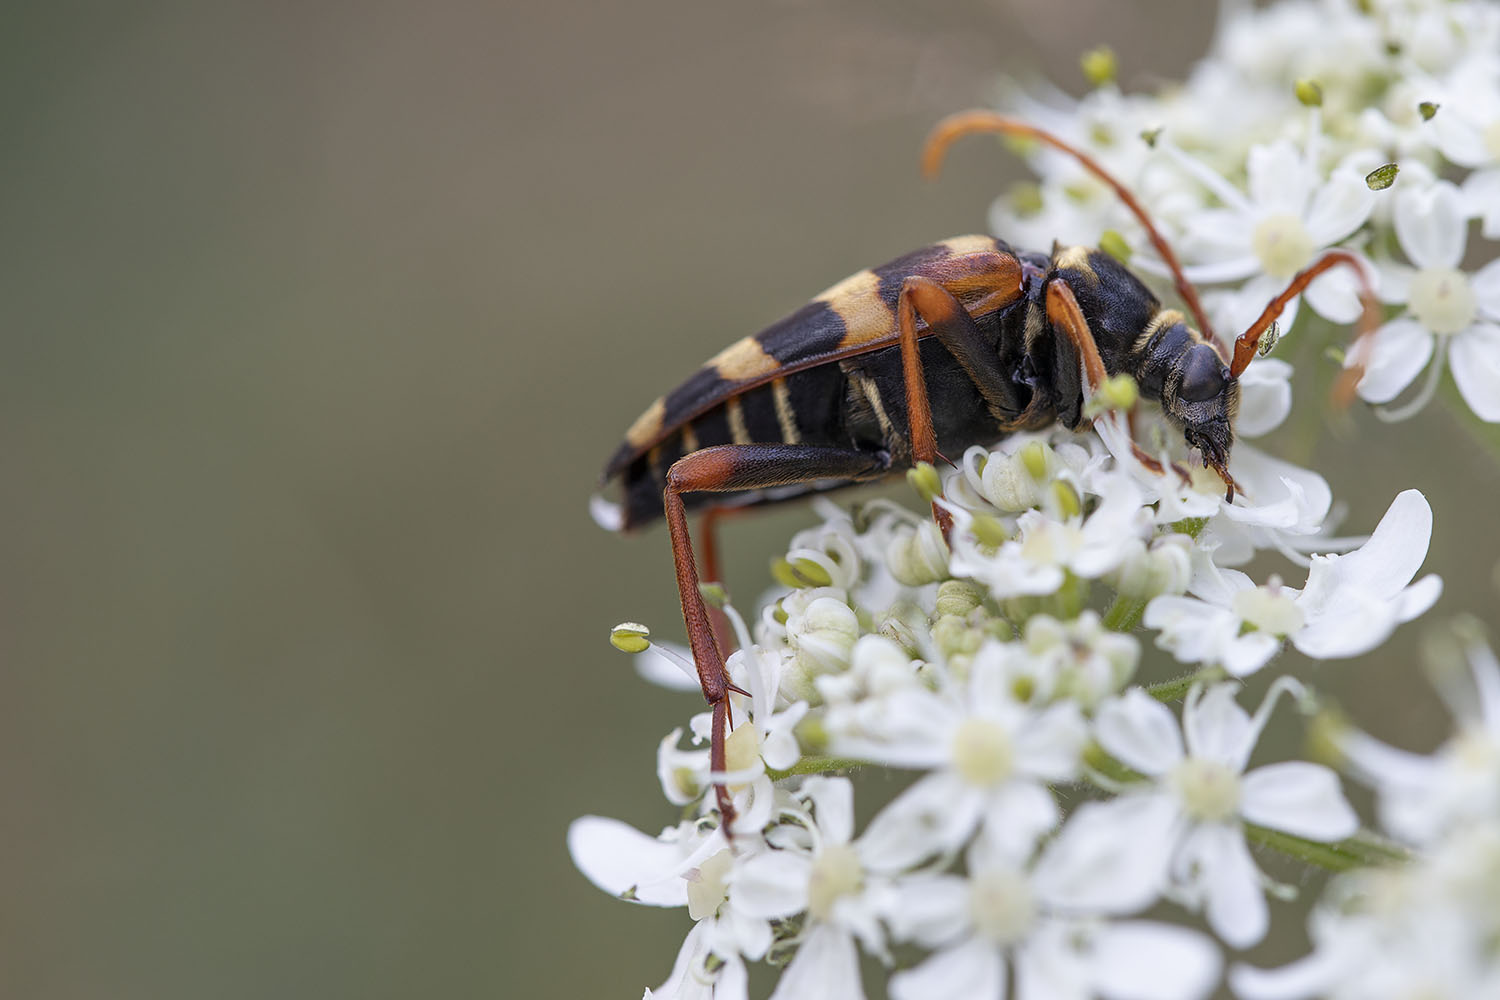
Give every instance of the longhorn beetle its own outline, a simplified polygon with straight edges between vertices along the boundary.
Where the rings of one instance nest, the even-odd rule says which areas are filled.
[[[951,143],[967,134],[994,133],[1040,142],[1070,155],[1113,190],[1144,228],[1198,326],[1162,304],[1127,268],[1104,252],[1080,247],[1055,248],[1050,255],[1020,250],[989,236],[964,236],[942,241],[840,281],[785,319],[721,351],[672,392],[659,398],[635,421],[604,470],[603,481],[622,480],[621,504],[595,503],[596,520],[615,531],[632,529],[666,517],[684,620],[704,697],[712,707],[710,763],[722,826],[731,837],[735,809],[723,781],[730,692],[744,693],[732,684],[703,598],[686,518],[687,506],[720,510],[863,482],[1020,431],[1061,423],[1074,430],[1086,426],[1084,383],[1093,392],[1109,374],[1129,373],[1222,479],[1231,503],[1237,486],[1227,470],[1239,400],[1238,378],[1256,353],[1258,342],[1286,304],[1331,266],[1352,267],[1360,281],[1365,308],[1362,341],[1378,320],[1374,297],[1356,257],[1330,250],[1297,275],[1235,343],[1231,358],[1221,351],[1194,290],[1167,244],[1133,195],[1085,152],[1031,125],[983,110],[945,118],[926,141],[924,170],[935,173]],[[1136,446],[1134,455],[1158,473],[1162,466]],[[948,533],[946,514],[934,503],[933,515]],[[717,577],[716,557],[707,559],[711,577]]]

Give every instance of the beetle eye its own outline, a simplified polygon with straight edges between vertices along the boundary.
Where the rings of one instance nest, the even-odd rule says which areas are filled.
[[[1223,364],[1211,347],[1201,344],[1190,349],[1184,368],[1179,390],[1180,397],[1187,402],[1202,402],[1218,396],[1222,391],[1227,381]]]

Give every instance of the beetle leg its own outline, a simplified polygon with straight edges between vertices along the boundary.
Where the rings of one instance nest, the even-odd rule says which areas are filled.
[[[1094,338],[1075,296],[1066,281],[1058,279],[1049,283],[1046,292],[1046,309],[1048,319],[1054,327],[1064,333],[1078,353],[1083,365],[1083,370],[1091,392],[1097,392],[1108,376]]]
[[[708,582],[722,584],[724,580],[718,542],[718,523],[730,513],[730,509],[709,507],[699,517],[699,542],[704,576]],[[717,646],[722,650],[729,649],[733,643],[728,616],[721,608],[714,607],[709,609]]]
[[[860,480],[877,478],[889,470],[890,458],[884,454],[802,445],[772,444],[717,445],[693,452],[675,462],[668,471],[663,499],[686,630],[705,700],[712,706],[710,769],[721,777],[726,768],[725,744],[730,690],[739,690],[731,684],[707,608],[698,589],[699,581],[682,494],[694,492],[732,492],[829,479]],[[721,780],[713,783],[725,838],[731,838],[735,811],[727,788]]]
[[[897,302],[897,317],[913,462],[933,462],[939,456],[923,366],[921,361],[916,322],[918,317],[925,321],[928,333],[938,339],[959,363],[991,409],[1014,419],[1024,409],[1012,384],[1001,369],[993,345],[987,343],[969,311],[946,286],[925,276],[909,276],[904,280]],[[1005,287],[996,288],[986,299],[999,298],[1008,302],[1020,297],[1021,289],[1017,273],[1007,274]],[[953,525],[949,513],[934,502],[932,512],[946,541]]]

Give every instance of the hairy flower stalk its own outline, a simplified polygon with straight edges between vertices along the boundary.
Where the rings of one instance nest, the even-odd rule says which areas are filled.
[[[862,998],[861,955],[886,967],[892,997],[1207,997],[1224,983],[1240,998],[1500,996],[1500,663],[1470,629],[1435,654],[1434,681],[1455,711],[1455,735],[1428,757],[1388,746],[1334,713],[1282,652],[1323,660],[1357,660],[1438,601],[1442,582],[1423,573],[1434,513],[1421,493],[1393,488],[1389,510],[1360,537],[1333,534],[1331,484],[1246,442],[1277,427],[1291,410],[1290,364],[1271,358],[1248,368],[1230,472],[1241,489],[1230,503],[1216,475],[1157,475],[1133,455],[1121,411],[1133,410],[1135,438],[1155,457],[1187,466],[1192,458],[1117,379],[1091,400],[1097,433],[1021,433],[912,476],[922,513],[883,500],[814,504],[818,519],[771,561],[775,585],[734,629],[732,720],[724,773],[710,770],[710,713],[692,715],[657,750],[666,826],[654,835],[599,816],[576,820],[567,837],[576,865],[599,888],[635,904],[684,908],[685,940],[656,996],[746,998],[750,965],[781,966],[773,998]],[[1500,269],[1491,240],[1500,228],[1500,3],[1306,0],[1262,7],[1227,2],[1212,51],[1180,88],[1126,95],[1107,49],[1087,54],[1094,91],[1080,100],[1016,91],[1009,109],[1083,146],[1134,189],[1172,238],[1222,332],[1243,330],[1286,279],[1330,246],[1360,254],[1390,309],[1375,336],[1343,352],[1360,396],[1394,419],[1416,411],[1448,376],[1476,420],[1500,421]],[[1035,150],[1036,183],[995,203],[994,228],[1012,242],[1047,247],[1054,239],[1105,246],[1147,274],[1161,269],[1134,219],[1071,160]],[[1310,955],[1274,970],[1233,958],[1290,913],[1251,848],[1339,872],[1312,916]],[[1359,312],[1353,284],[1333,270],[1308,287],[1303,321],[1282,315],[1287,338],[1331,336]],[[629,622],[611,634],[648,680],[696,691],[691,655]],[[1324,761],[1263,760],[1256,743],[1275,712],[1310,719]],[[859,827],[853,769],[900,775],[900,792]],[[1368,830],[1345,798],[1339,770],[1373,790],[1377,808]],[[738,817],[726,832],[711,787],[726,784]],[[953,525],[947,543],[925,507],[932,496]],[[1245,698],[1242,678],[1272,676],[1264,697]],[[1321,349],[1299,355],[1333,366]]]

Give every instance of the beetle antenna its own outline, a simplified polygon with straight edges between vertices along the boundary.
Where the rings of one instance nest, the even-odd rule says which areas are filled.
[[[1186,277],[1176,256],[1143,207],[1130,191],[1089,154],[1052,134],[1025,122],[986,110],[972,110],[951,115],[939,122],[925,141],[922,160],[924,173],[929,177],[937,175],[949,147],[959,139],[972,134],[991,133],[1034,139],[1072,156],[1087,170],[1107,185],[1143,226],[1151,243],[1171,272],[1177,292],[1192,313],[1202,333],[1214,344],[1218,343],[1195,289]]]
[[[1355,388],[1363,375],[1372,337],[1381,320],[1380,307],[1368,274],[1361,260],[1352,253],[1342,250],[1328,250],[1312,264],[1295,275],[1285,290],[1269,302],[1263,312],[1235,342],[1231,376],[1238,377],[1254,358],[1261,338],[1290,301],[1305,290],[1312,281],[1331,268],[1343,266],[1354,270],[1360,289],[1360,298],[1363,308],[1359,330],[1351,350],[1355,362],[1344,370],[1334,388],[1334,400],[1345,407],[1352,401]]]

